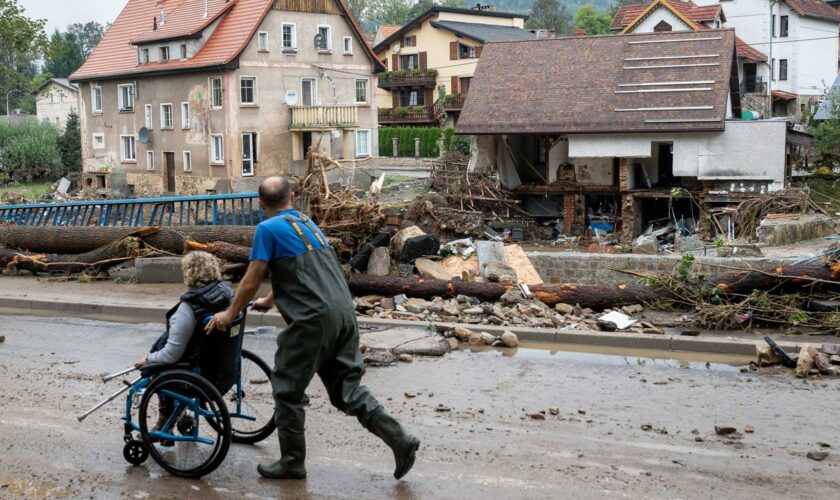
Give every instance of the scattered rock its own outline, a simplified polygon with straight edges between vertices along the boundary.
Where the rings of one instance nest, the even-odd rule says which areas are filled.
[[[681,336],[687,336],[694,337],[699,336],[701,332],[698,330],[682,330],[680,333]]]
[[[696,436],[695,439],[696,442],[703,442],[706,440],[700,436]]]
[[[460,345],[460,343],[458,339],[453,337],[447,339],[448,347],[450,351],[454,351],[459,349]]]
[[[496,339],[496,337],[492,334],[485,332],[478,334],[485,345],[492,345]]]
[[[545,416],[544,412],[534,412],[536,413],[531,413],[527,415],[532,419],[537,420],[545,420]]]
[[[582,409],[578,409],[578,414],[584,415],[586,414],[586,410]]]
[[[5,337],[4,335],[0,335],[0,343],[6,342],[5,341]]]
[[[369,261],[368,260],[367,274],[374,276],[388,276],[390,272],[391,264],[390,254],[388,248],[384,247],[376,247],[372,252]]]
[[[444,269],[440,263],[431,260],[427,258],[418,258],[414,263],[418,273],[423,278],[449,281],[452,277],[446,269]]]
[[[525,299],[521,291],[518,287],[512,287],[504,293],[500,299],[503,304],[510,305],[521,303]]]
[[[468,341],[471,337],[475,336],[475,333],[468,329],[463,327],[456,327],[451,330],[452,335],[459,341]]]
[[[510,331],[506,331],[501,335],[500,339],[505,346],[505,347],[512,348],[517,347],[519,342],[517,335]]]
[[[814,366],[821,374],[826,375],[830,375],[835,373],[835,369],[831,365],[828,355],[824,353],[818,352],[814,358]]]
[[[652,424],[643,424],[642,423],[641,428],[644,431],[648,431],[652,430],[653,427]]]
[[[490,282],[503,282],[501,278],[504,276],[508,276],[508,282],[515,282],[517,272],[502,262],[496,261],[490,261],[484,268],[484,272],[483,276]]]
[[[552,415],[558,415],[560,410],[559,407],[549,407],[549,413]]]
[[[714,428],[716,434],[721,436],[730,435],[737,432],[737,430],[735,427],[727,426],[717,426],[717,424]]]
[[[817,461],[823,461],[829,456],[829,452],[825,451],[809,451],[806,455],[806,457],[812,460]]]
[[[829,358],[830,363],[836,365],[840,364],[840,355],[838,355],[834,354],[836,355],[831,355]],[[1,343],[3,341],[1,340],[0,340]]]
[[[400,362],[404,362],[409,363],[413,362],[413,357],[411,354],[403,353],[404,354],[399,354],[398,358]]]
[[[781,359],[772,348],[763,341],[762,341],[756,345],[756,352],[758,360],[758,364],[760,367],[773,366],[781,363]]]
[[[562,314],[567,315],[571,315],[574,311],[574,306],[568,304],[562,303],[557,303],[555,306],[555,310],[556,310]]]
[[[416,397],[416,393],[412,392],[405,392],[404,395],[407,398],[414,398]]]
[[[621,307],[621,309],[625,314],[630,315],[640,313],[644,310],[642,305],[638,304],[632,304],[625,306]]]
[[[808,376],[809,372],[814,368],[815,358],[818,352],[814,346],[806,344],[802,347],[796,364],[795,373],[797,377],[804,377]]]
[[[395,309],[396,305],[393,298],[383,298],[379,303],[379,307],[380,307],[385,310],[391,310]]]
[[[399,261],[405,263],[414,261],[419,258],[424,256],[437,254],[440,248],[440,240],[436,235],[428,234],[417,236],[405,240],[401,250],[398,254]]]
[[[422,313],[430,307],[432,303],[423,299],[417,298],[409,298],[401,304],[409,312],[417,314]]]
[[[748,424],[746,424],[744,428],[744,432],[747,433],[754,433],[754,428],[752,425]]]
[[[483,309],[480,307],[473,307],[465,309],[462,312],[465,314],[472,315],[483,314]]]
[[[451,408],[442,404],[439,404],[435,409],[436,412],[447,412],[451,411]]]
[[[470,336],[468,340],[468,344],[474,346],[481,346],[485,345],[485,343],[480,334],[474,334]]]
[[[601,331],[612,332],[616,331],[618,328],[616,324],[610,321],[603,320],[599,318],[596,322],[596,324]]]

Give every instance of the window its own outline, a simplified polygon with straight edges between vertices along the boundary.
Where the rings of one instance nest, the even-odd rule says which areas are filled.
[[[190,129],[190,106],[189,102],[181,102],[181,125],[182,129]]]
[[[654,32],[668,32],[672,31],[672,27],[669,23],[664,20],[662,20],[657,24],[653,27]]]
[[[152,104],[147,104],[144,106],[145,126],[147,129],[152,130],[153,128],[153,108]]]
[[[295,24],[291,23],[282,23],[282,46],[284,51],[294,51],[296,48],[296,28]]]
[[[404,36],[403,39],[403,46],[406,47],[411,47],[416,46],[416,36],[412,35],[410,36]]]
[[[145,48],[146,49],[142,49],[142,62],[145,63],[149,63],[150,61],[150,56],[149,49]]]
[[[313,78],[303,78],[301,82],[302,87],[301,96],[303,106],[315,106],[317,103],[317,91],[316,80]]]
[[[154,151],[147,151],[146,154],[146,166],[147,170],[152,171],[156,170],[155,169],[155,156]]]
[[[419,69],[419,58],[418,54],[411,54],[409,55],[400,55],[399,58],[400,69],[408,70],[413,69]]]
[[[317,48],[322,51],[327,51],[332,49],[331,36],[331,27],[326,25],[318,25],[318,35],[320,35],[320,40]]]
[[[50,103],[54,103],[55,101],[55,95],[52,93],[49,94],[50,102]]]
[[[92,134],[92,141],[94,149],[105,149],[105,141],[104,134],[100,133]]]
[[[121,150],[121,160],[124,162],[136,162],[136,147],[135,136],[131,135],[121,136],[122,147]]]
[[[222,134],[211,134],[211,164],[224,164],[224,139]]]
[[[788,77],[788,59],[779,59],[779,73],[778,80],[782,81],[786,81]]]
[[[400,99],[399,99],[401,107],[414,106],[425,106],[425,95],[422,91],[412,90],[405,90],[400,92]]]
[[[160,117],[161,129],[170,129],[174,128],[173,121],[173,108],[172,104],[160,104]]]
[[[370,130],[356,130],[356,155],[357,157],[370,155]]]
[[[715,20],[714,26],[715,24],[715,29],[719,29],[721,25],[720,21],[719,20]]]
[[[256,77],[240,77],[240,103],[243,105],[256,105]]]
[[[459,44],[459,59],[472,59],[476,57],[476,51],[475,47],[470,46],[462,44]]]
[[[788,21],[790,17],[786,15],[782,15],[779,19],[780,19],[779,26],[779,37],[788,37],[789,25]]]
[[[776,79],[776,72],[775,74],[776,68],[776,59],[774,58],[770,60],[770,72],[771,78],[774,82]]]
[[[258,33],[258,50],[261,52],[269,52],[269,43],[268,32],[262,31]]]
[[[258,149],[257,133],[242,133],[242,176],[254,176],[254,163],[258,161],[258,157],[257,153]]]
[[[459,77],[459,84],[458,93],[465,95],[469,92],[471,81],[472,77]]]
[[[210,78],[211,107],[218,109],[223,106],[223,97],[222,78]]]
[[[124,84],[122,85],[118,85],[118,108],[120,112],[133,112],[134,108],[134,84]]]
[[[368,79],[355,79],[355,104],[366,104],[368,101],[368,91],[369,83]]]
[[[771,15],[771,36],[774,37],[776,36],[776,15]]]
[[[93,113],[102,113],[102,91],[101,87],[91,87],[91,107]]]
[[[343,50],[344,54],[352,54],[353,50],[352,41],[353,41],[352,37],[348,36],[344,36],[346,37],[343,37]]]
[[[188,59],[188,55],[187,44],[181,44],[180,47],[180,59],[182,60],[186,60]]]
[[[186,172],[191,172],[192,170],[191,157],[191,152],[189,151],[183,151],[183,171]]]
[[[170,57],[170,53],[169,48],[168,46],[163,46],[161,47],[160,48],[160,61],[163,62],[169,61]]]

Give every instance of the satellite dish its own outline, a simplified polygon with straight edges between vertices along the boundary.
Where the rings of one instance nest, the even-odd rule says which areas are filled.
[[[314,37],[314,47],[317,49],[322,49],[325,47],[324,44],[324,38],[322,34],[321,33],[317,33]]]
[[[285,103],[289,106],[293,106],[297,104],[298,100],[298,94],[297,90],[293,89],[288,89],[285,94]]]
[[[399,54],[401,47],[399,43],[396,43],[392,45],[392,52]]]
[[[138,141],[142,144],[146,144],[148,143],[150,138],[150,134],[148,128],[144,127],[141,127],[138,132]]]

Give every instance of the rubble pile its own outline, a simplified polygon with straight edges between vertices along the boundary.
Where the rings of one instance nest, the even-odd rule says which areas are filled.
[[[749,369],[755,371],[771,369],[780,370],[802,378],[825,376],[840,376],[840,344],[823,344],[819,347],[809,344],[803,345],[798,355],[791,355],[785,351],[769,337],[764,338],[765,343],[757,343],[756,348],[757,360],[750,363]]]

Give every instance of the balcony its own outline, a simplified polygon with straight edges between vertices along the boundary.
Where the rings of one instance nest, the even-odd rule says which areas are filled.
[[[432,88],[436,86],[437,82],[437,71],[433,69],[427,70],[414,69],[412,70],[399,70],[381,73],[378,74],[378,88],[387,89],[402,87],[411,87]]]
[[[757,76],[747,77],[742,81],[740,86],[740,90],[742,94],[766,94],[767,90],[766,82],[763,79],[763,77]]]
[[[463,107],[466,97],[466,93],[460,93],[456,94],[449,94],[444,97],[443,102],[443,107],[445,111],[450,112],[455,112],[460,111]]]
[[[340,105],[336,106],[295,106],[291,107],[291,121],[290,130],[322,130],[338,128],[345,128],[356,127],[358,124],[358,107],[354,105]]]
[[[411,106],[413,107],[385,108],[379,108],[378,120],[380,124],[386,125],[395,124],[428,124],[437,122],[437,114],[433,107]]]

